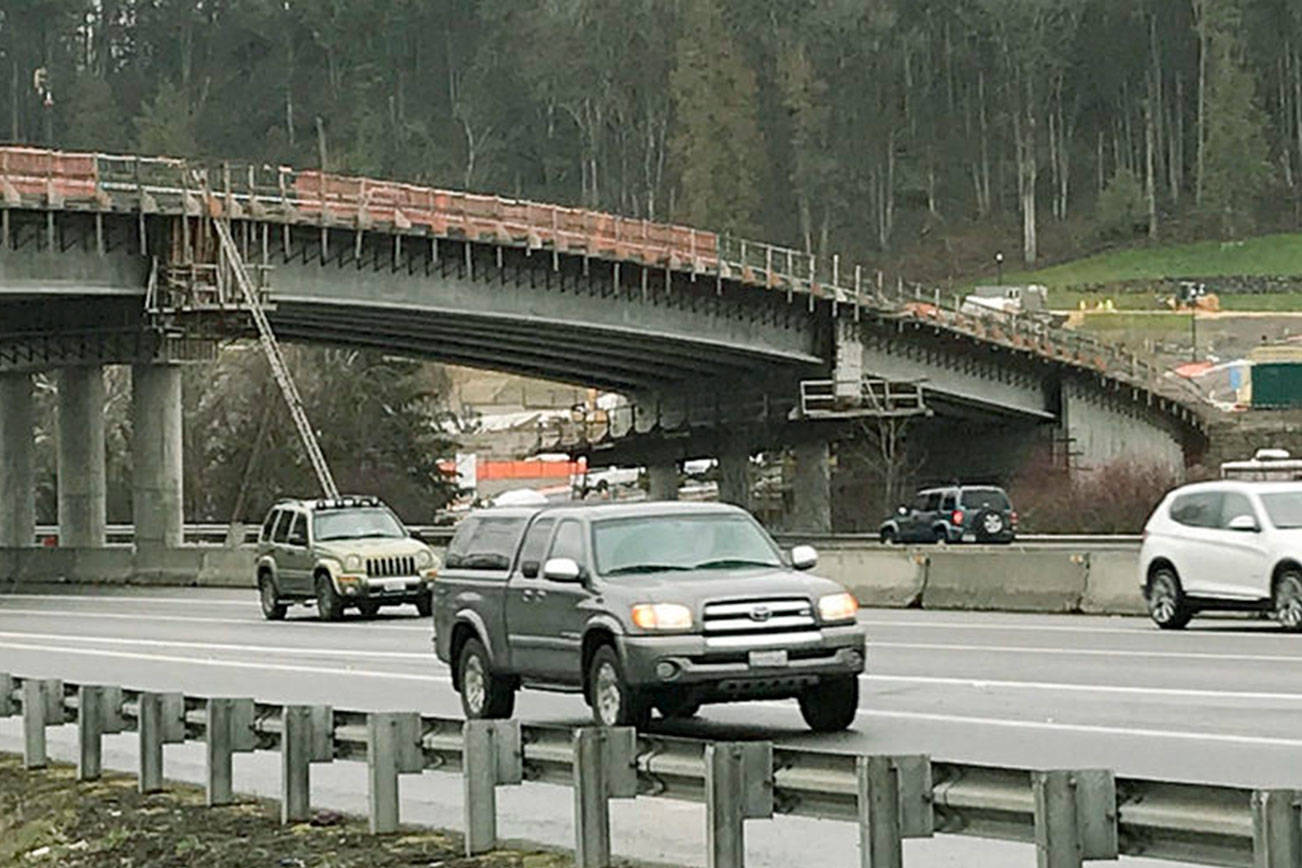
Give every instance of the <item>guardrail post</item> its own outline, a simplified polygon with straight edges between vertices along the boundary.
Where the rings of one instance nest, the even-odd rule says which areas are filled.
[[[631,727],[608,728],[600,727],[585,727],[573,731],[574,768],[573,773],[575,805],[575,868],[608,868],[611,862],[609,798],[634,798],[637,793],[636,754],[636,730]]]
[[[0,672],[0,718],[9,717],[17,712],[20,703],[15,701],[15,680],[11,674]]]
[[[22,680],[21,699],[23,715],[24,739],[24,769],[38,769],[46,767],[48,761],[45,728],[52,725],[61,725],[64,721],[62,698],[62,681],[55,679],[35,679],[27,678]]]
[[[402,712],[381,712],[367,714],[367,745],[369,828],[372,835],[397,831],[399,820],[399,774],[421,772],[425,766],[421,745],[421,726],[419,714]]]
[[[139,791],[144,794],[163,790],[163,745],[171,743],[180,743],[184,741],[184,696],[179,693],[164,693],[141,692],[138,699],[139,771]]]
[[[79,749],[76,775],[78,781],[89,781],[98,780],[102,771],[102,738],[104,734],[120,733],[126,728],[121,713],[122,691],[120,687],[93,685],[83,685],[78,687],[78,705],[77,716]]]
[[[254,718],[254,703],[252,699],[211,698],[206,701],[206,718],[205,733],[207,778],[205,790],[206,805],[210,807],[234,803],[232,757],[235,752],[247,752],[255,749],[257,741],[253,728]]]
[[[523,757],[520,724],[514,720],[467,720],[462,729],[463,807],[465,831],[465,852],[468,857],[493,850],[497,843],[496,800],[495,786],[519,784],[523,779]]]
[[[1302,865],[1302,792],[1291,790],[1256,790],[1252,797],[1253,827],[1253,868],[1297,868]]]
[[[704,751],[707,824],[707,868],[742,868],[745,862],[744,821],[751,818],[769,818],[773,812],[773,773],[772,744],[767,742],[721,742],[707,744]]]
[[[860,831],[861,864],[866,868],[901,868],[903,862],[902,843],[903,838],[930,837],[935,833],[931,803],[931,774],[930,759],[926,756],[913,756],[860,756],[856,761]]]
[[[1086,859],[1117,859],[1119,853],[1115,780],[1110,770],[1032,771],[1031,780],[1034,798],[1034,820],[1038,868],[1079,868]]]
[[[310,813],[310,764],[314,762],[329,762],[333,760],[333,709],[329,706],[285,705],[281,713],[281,764],[282,768],[281,821],[283,825],[308,820]]]

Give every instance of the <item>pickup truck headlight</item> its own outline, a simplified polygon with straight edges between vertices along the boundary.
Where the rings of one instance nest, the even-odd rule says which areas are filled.
[[[361,569],[362,565],[362,558],[356,554],[349,554],[343,560],[343,565],[344,569],[353,572]]]
[[[434,565],[434,556],[427,548],[419,552],[416,557],[416,566],[420,569],[425,569]]]
[[[848,592],[822,596],[819,600],[818,607],[821,620],[825,622],[847,621],[855,619],[859,606],[856,598]]]
[[[639,604],[632,607],[632,621],[639,628],[645,630],[689,630],[692,626],[692,613],[688,607],[677,604]]]

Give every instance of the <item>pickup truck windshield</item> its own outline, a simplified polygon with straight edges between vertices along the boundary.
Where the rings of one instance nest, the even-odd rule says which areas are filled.
[[[370,538],[399,538],[407,536],[400,523],[388,510],[380,508],[355,508],[314,512],[313,521],[314,539],[319,542],[334,540]]]
[[[718,570],[721,576],[729,568],[782,566],[778,552],[764,531],[746,516],[722,515],[668,515],[606,520],[593,523],[596,568],[599,574],[606,576],[689,570]]]

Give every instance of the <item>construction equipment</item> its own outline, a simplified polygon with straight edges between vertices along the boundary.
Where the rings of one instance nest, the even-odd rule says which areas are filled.
[[[215,216],[212,221],[220,246],[255,324],[260,344],[283,395],[296,428],[325,498],[339,498],[339,491],[306,414],[301,397],[293,381],[256,289],[226,221]]]

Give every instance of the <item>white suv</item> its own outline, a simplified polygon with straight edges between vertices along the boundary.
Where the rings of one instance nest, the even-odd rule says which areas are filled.
[[[1145,528],[1139,563],[1141,584],[1152,621],[1164,629],[1182,629],[1195,614],[1209,610],[1271,611],[1287,631],[1302,632],[1302,482],[1263,483],[1219,481],[1187,485],[1170,492],[1154,511]]]

